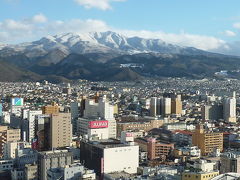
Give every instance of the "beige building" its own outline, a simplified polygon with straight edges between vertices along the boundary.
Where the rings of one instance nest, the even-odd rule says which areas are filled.
[[[50,149],[54,148],[70,146],[72,138],[72,129],[71,118],[71,114],[69,113],[60,113],[58,114],[52,114],[50,117],[49,128],[49,147]]]
[[[4,154],[4,147],[5,143],[9,142],[13,142],[18,141],[21,139],[20,133],[20,129],[9,129],[9,127],[7,126],[0,126],[0,158],[2,158]]]
[[[123,122],[117,123],[117,134],[119,138],[120,136],[122,131],[130,131],[139,130],[137,131],[141,130],[146,131],[146,132],[154,128],[158,128],[162,126],[164,122],[164,120],[151,120],[147,121],[143,121],[129,122]]]
[[[198,125],[196,128],[195,132],[193,133],[192,140],[193,145],[198,146],[199,149],[201,149],[201,154],[203,155],[207,155],[213,152],[215,148],[216,149],[219,149],[221,152],[223,149],[223,133],[213,132],[208,132],[204,130],[203,125]]]
[[[182,114],[182,103],[181,99],[177,98],[173,99],[171,101],[171,114],[175,114],[180,115]]]
[[[43,107],[42,110],[43,114],[55,114],[59,113],[59,106],[55,103],[53,101],[52,105],[48,105]]]
[[[219,175],[219,171],[211,171],[209,172],[183,172],[182,175],[182,180],[208,180],[212,179],[217,176]]]
[[[24,172],[25,176],[25,180],[38,180],[38,166],[33,164],[34,165],[28,164],[26,166],[25,164]]]

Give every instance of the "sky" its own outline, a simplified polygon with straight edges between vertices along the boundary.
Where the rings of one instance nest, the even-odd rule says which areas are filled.
[[[0,0],[0,44],[12,44],[30,41],[37,40],[44,36],[60,34],[71,32],[76,33],[83,33],[97,31],[106,31],[111,30],[127,36],[138,36],[146,38],[158,38],[170,43],[185,46],[190,46],[205,50],[216,52],[225,52],[233,54],[239,51],[240,41],[240,0]]]

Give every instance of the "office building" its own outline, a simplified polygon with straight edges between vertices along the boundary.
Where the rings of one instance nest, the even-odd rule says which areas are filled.
[[[71,152],[68,152],[68,150],[57,150],[55,151],[49,151],[39,152],[38,155],[38,176],[39,180],[46,180],[47,178],[47,171],[50,169],[54,168],[65,167],[66,165],[70,165],[73,163],[72,154]]]
[[[122,143],[116,140],[103,140],[105,141],[93,142],[81,141],[80,157],[82,164],[84,161],[84,164],[87,168],[95,170],[95,171],[97,175],[102,177],[104,173],[120,172],[124,171],[130,174],[134,174],[137,173],[137,168],[139,164],[139,146],[134,144],[133,142],[128,142]]]
[[[77,129],[77,134],[82,136],[83,137],[87,136],[89,140],[90,139],[94,139],[96,140],[103,139],[108,139],[109,137],[109,122],[106,120],[98,120],[82,118],[78,118]]]
[[[32,111],[34,110],[29,110],[27,114],[29,115],[27,115],[28,125],[27,140],[28,142],[32,142],[32,141],[35,137],[35,128],[36,130],[35,123],[36,125],[35,121],[36,115],[40,115],[42,114],[42,110],[38,110]]]
[[[5,143],[10,142],[20,141],[20,129],[9,129],[9,127],[7,126],[0,126],[0,158],[2,158],[4,154],[4,147]]]
[[[180,179],[185,180],[210,180],[219,175],[219,171],[203,172],[204,171],[197,172],[197,171],[195,172],[187,171],[182,173],[182,178]]]
[[[223,119],[223,105],[221,104],[216,104],[212,105],[206,105],[202,106],[201,110],[202,112],[202,118],[204,121],[209,120],[216,120]]]
[[[177,98],[171,99],[171,114],[181,115],[182,113],[182,106],[181,95],[178,95]]]
[[[161,127],[164,123],[164,120],[157,120],[153,119],[151,120],[140,121],[130,122],[121,122],[117,123],[117,136],[120,137],[122,131],[142,131],[146,132],[152,129]]]
[[[77,132],[77,121],[79,116],[80,108],[80,103],[78,102],[71,102],[70,106],[71,112],[71,120],[73,129],[72,130],[73,134],[76,134]]]
[[[224,121],[227,122],[232,123],[236,123],[236,102],[235,93],[233,93],[233,97],[225,99],[223,103],[223,109]]]
[[[166,116],[171,114],[171,98],[165,98],[161,99],[161,115]]]
[[[107,120],[108,122],[109,138],[116,138],[116,121],[114,117],[114,105],[110,104],[110,103],[106,98],[105,96],[99,99],[87,99],[85,102],[84,118],[93,118],[97,119],[100,118],[103,120]]]
[[[157,97],[152,97],[150,100],[150,116],[154,117],[157,116],[157,108],[158,110],[157,105],[157,99],[158,101]],[[160,110],[160,105],[158,105],[158,106]]]
[[[223,149],[223,133],[207,131],[203,128],[203,125],[197,125],[195,132],[193,133],[192,140],[192,144],[196,146],[201,149],[202,156],[203,155],[208,155],[214,152],[214,150],[219,149],[217,150],[222,151]]]
[[[43,107],[42,109],[42,113],[45,114],[58,114],[59,112],[59,106],[54,102],[53,101],[52,105],[48,105]]]
[[[38,168],[37,164],[26,164],[24,170],[24,179],[27,180],[38,180]]]
[[[72,139],[72,131],[71,118],[71,114],[69,113],[60,113],[56,114],[52,114],[49,119],[49,130],[48,139],[49,147],[50,149],[62,147],[70,146]]]
[[[31,148],[31,147],[30,143],[21,141],[16,141],[12,142],[12,141],[10,142],[6,142],[4,145],[3,152],[4,150],[4,159],[15,159],[16,157],[16,150],[19,149],[27,148]]]
[[[151,160],[158,159],[165,160],[170,153],[174,148],[174,144],[172,143],[165,143],[158,141],[154,138],[136,138],[134,141],[138,144],[141,150],[144,151],[148,152],[148,159]]]
[[[220,173],[230,173],[228,172],[240,173],[240,153],[236,151],[234,152],[227,152],[222,154],[220,158]]]

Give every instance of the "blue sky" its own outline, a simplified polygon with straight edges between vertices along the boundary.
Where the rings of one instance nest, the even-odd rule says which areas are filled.
[[[226,47],[228,44],[239,40],[240,26],[240,0],[37,0],[0,0],[0,43],[16,43],[34,40],[47,35],[52,35],[69,31],[80,33],[90,31],[99,31],[112,30],[130,36],[136,35],[149,38],[160,38],[171,43],[187,46],[192,46],[206,50],[212,50]]]

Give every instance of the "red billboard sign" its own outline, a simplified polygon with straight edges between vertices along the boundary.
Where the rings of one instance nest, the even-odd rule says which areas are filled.
[[[107,128],[108,126],[108,121],[90,121],[89,124],[89,128],[94,129],[103,128]]]

